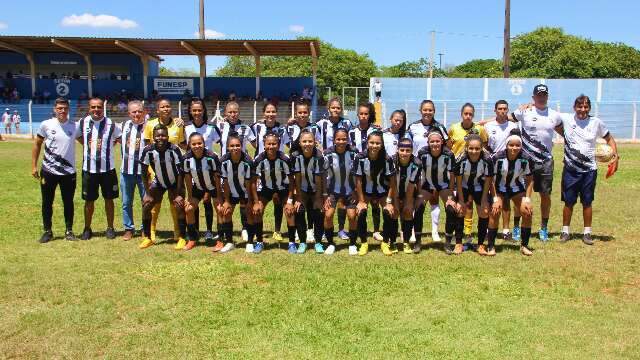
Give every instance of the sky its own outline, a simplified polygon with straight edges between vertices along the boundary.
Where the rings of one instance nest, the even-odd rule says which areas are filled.
[[[205,0],[205,25],[209,37],[224,39],[293,39],[299,36],[316,36],[338,47],[352,49],[360,53],[366,53],[379,65],[391,65],[430,56],[430,31],[435,31],[435,54],[442,53],[442,66],[461,64],[474,58],[502,58],[504,0],[484,1],[440,1],[410,0],[394,2],[372,0],[367,2],[327,0],[317,1],[219,1]],[[162,38],[195,38],[198,27],[198,0],[110,0],[106,1],[66,0],[36,0],[18,1],[2,0],[3,15],[0,19],[0,35],[36,35]],[[600,41],[621,42],[640,49],[640,33],[634,30],[640,10],[640,1],[601,1],[591,0],[573,1],[549,0],[525,1],[513,0],[511,6],[511,36],[531,31],[540,26],[562,27],[567,33]],[[168,56],[162,64],[167,67],[197,69],[197,58],[189,56]],[[225,57],[209,56],[207,60],[208,75],[224,64]]]

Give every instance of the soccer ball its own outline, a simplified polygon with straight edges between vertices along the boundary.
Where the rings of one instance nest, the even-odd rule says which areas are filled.
[[[605,144],[600,144],[600,143],[596,145],[595,153],[595,157],[598,162],[608,162],[612,159],[613,155],[613,151],[611,147],[609,145]]]

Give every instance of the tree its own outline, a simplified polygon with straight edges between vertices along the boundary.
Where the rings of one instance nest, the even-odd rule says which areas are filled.
[[[186,68],[174,69],[161,66],[159,70],[159,76],[164,76],[187,77],[195,77],[199,76],[199,73],[192,69]]]
[[[502,67],[502,63],[500,60],[492,59],[475,59],[453,68],[446,75],[447,77],[460,78],[473,78],[486,77],[497,78],[503,76]]]

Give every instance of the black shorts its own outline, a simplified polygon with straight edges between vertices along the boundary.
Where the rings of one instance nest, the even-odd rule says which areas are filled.
[[[82,173],[82,199],[86,201],[94,201],[98,199],[99,195],[99,190],[101,190],[102,197],[105,199],[114,199],[119,197],[118,181],[115,169],[114,169],[104,173],[91,173],[84,171]]]
[[[382,198],[386,198],[388,195],[388,191],[384,193],[364,193],[365,197],[372,199],[378,200]]]
[[[469,197],[473,197],[473,201],[476,205],[477,206],[481,206],[482,196],[482,191],[477,191],[469,190],[465,188],[463,188],[463,198],[465,202],[468,202]],[[492,200],[494,200],[489,196],[487,196],[487,200],[490,205],[492,204]]]
[[[284,203],[288,197],[289,193],[288,189],[280,190],[274,190],[264,187],[257,193],[262,202],[272,201],[274,195],[277,194],[281,204],[285,204]]]
[[[553,181],[554,163],[553,159],[548,159],[541,163],[534,163],[532,172],[534,185],[533,189],[536,192],[544,194],[551,194],[552,190]]]
[[[212,199],[217,197],[217,192],[215,188],[212,190],[203,191],[194,186],[192,189],[192,197],[201,200],[203,199],[206,193],[208,193]]]
[[[376,97],[381,97],[382,92],[380,91],[376,91],[375,94]]]
[[[231,196],[230,199],[231,204],[233,205],[237,205],[239,204],[244,205],[247,203],[248,199],[246,198],[235,197]]]
[[[335,209],[336,208],[339,201],[340,200],[342,200],[345,207],[345,208],[349,209],[356,208],[357,202],[357,200],[353,194],[349,195],[333,194],[330,195],[331,203],[331,207]]]
[[[507,202],[511,200],[513,198],[521,194],[524,195],[525,193],[524,191],[518,192],[514,192],[510,191],[504,192],[497,191],[497,195],[502,197],[505,202]]]

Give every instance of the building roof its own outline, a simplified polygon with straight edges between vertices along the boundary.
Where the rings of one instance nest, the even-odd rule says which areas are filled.
[[[57,44],[54,40],[65,43],[76,49],[89,53],[131,53],[135,50],[151,56],[168,55],[194,55],[194,50],[205,55],[214,55],[273,56],[277,55],[288,56],[319,56],[320,52],[319,41],[315,40],[226,40],[170,39],[118,38],[70,37],[48,36],[0,36],[0,48],[6,48],[12,50],[16,48],[33,52],[74,52]]]

